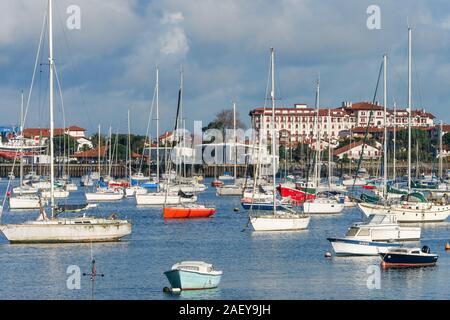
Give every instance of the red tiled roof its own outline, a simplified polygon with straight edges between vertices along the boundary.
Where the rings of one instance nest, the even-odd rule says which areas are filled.
[[[347,107],[345,107],[345,109],[352,110],[384,110],[384,107],[380,105],[371,103],[369,102],[356,102],[358,103],[353,103],[353,104]]]
[[[27,128],[23,130],[23,136],[26,138],[42,137],[46,138],[50,137],[50,130],[46,128]],[[59,128],[55,128],[57,129],[54,129],[54,136],[58,136],[64,134],[64,133],[63,129]]]
[[[73,156],[79,158],[94,158],[98,157],[99,151],[97,147],[96,149],[92,149],[75,153]],[[100,150],[100,154],[102,157],[106,156],[107,147],[101,147]]]
[[[445,132],[450,132],[450,124],[443,124],[442,126],[442,130]],[[436,125],[436,129],[440,129],[440,125]]]
[[[163,140],[168,138],[172,136],[173,135],[172,131],[168,131],[166,132],[161,135],[160,134],[159,140]]]
[[[318,111],[314,108],[275,108],[275,115],[292,116],[316,116]],[[319,116],[328,116],[330,109],[330,115],[333,117],[345,116],[347,113],[343,109],[339,108],[319,108]],[[271,107],[260,107],[254,109],[250,111],[250,115],[257,114],[261,114],[266,111],[271,113],[272,109]],[[289,111],[289,113],[282,113],[282,111]]]
[[[338,155],[348,151],[356,147],[363,145],[364,142],[362,141],[357,141],[359,142],[354,142],[345,146],[342,147],[335,150],[334,150],[333,154],[337,156]],[[366,147],[371,145],[366,144]]]
[[[73,131],[81,131],[85,132],[86,131],[85,129],[78,126],[71,126],[67,128],[66,129],[66,130]]]
[[[353,133],[365,133],[367,129],[367,127],[355,127],[355,128],[348,130],[351,131]],[[368,133],[377,133],[384,132],[384,128],[373,127],[369,127]]]
[[[48,128],[27,128],[23,130],[23,134],[25,138],[43,137],[48,138],[50,135],[50,129]],[[73,131],[71,132],[80,131],[86,131],[85,129],[77,126],[71,126],[65,129],[61,128],[55,128],[54,131],[54,135],[56,136],[64,134],[65,131]]]

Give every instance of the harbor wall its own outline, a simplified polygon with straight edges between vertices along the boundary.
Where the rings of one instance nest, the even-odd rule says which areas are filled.
[[[205,177],[216,177],[222,175],[227,172],[233,175],[234,169],[234,165],[195,165],[194,167],[187,165],[181,168],[183,174],[185,169],[187,177],[193,174],[201,175]],[[80,177],[91,172],[97,172],[99,167],[95,164],[73,164],[67,165],[65,171],[72,177]],[[279,174],[283,175],[285,173],[305,176],[307,165],[302,163],[294,163],[286,165],[281,162],[280,167]],[[337,176],[354,174],[356,168],[356,164],[337,164],[333,169],[333,174]],[[25,165],[23,167],[24,175],[33,170],[40,175],[48,175],[49,171],[49,165],[42,164],[37,166]],[[111,166],[111,176],[122,178],[127,176],[127,167],[123,164],[116,164]],[[382,176],[382,172],[378,163],[363,163],[361,167],[365,168],[371,176]],[[438,165],[435,163],[419,163],[419,167],[418,174],[429,174],[438,170]],[[0,177],[7,177],[13,166],[9,163],[2,163],[0,166]],[[396,176],[404,176],[407,172],[407,163],[399,162],[396,166]],[[245,176],[246,170],[246,165],[237,165],[237,176],[241,177]],[[102,175],[106,175],[110,172],[108,166],[102,166],[101,171]],[[14,168],[14,176],[20,177],[20,169],[17,164]],[[62,166],[56,165],[54,170],[58,174],[64,172]],[[391,179],[393,175],[393,167],[391,164],[388,168],[388,175]],[[322,176],[326,176],[327,172],[326,165],[322,166]],[[443,168],[444,172],[450,168],[450,163],[444,163]],[[253,166],[249,166],[247,170],[248,175],[252,175],[253,170]],[[415,163],[412,167],[412,174],[416,177]],[[148,167],[143,167],[143,172],[148,175]],[[151,172],[155,172],[157,167],[151,166]],[[165,171],[164,166],[161,166],[161,173]]]

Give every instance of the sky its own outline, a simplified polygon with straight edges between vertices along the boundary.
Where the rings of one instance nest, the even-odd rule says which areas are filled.
[[[204,127],[222,109],[231,109],[234,100],[241,118],[246,124],[250,124],[249,110],[264,105],[270,62],[270,47],[275,47],[275,66],[277,107],[287,107],[299,102],[314,105],[316,79],[321,78],[321,107],[340,107],[343,101],[372,101],[383,53],[388,54],[388,105],[406,106],[407,97],[407,25],[413,27],[413,107],[426,109],[445,122],[450,123],[449,103],[450,91],[450,2],[443,0],[424,1],[420,0],[385,1],[371,0],[277,0],[197,0],[193,1],[177,0],[54,0],[54,57],[61,90],[55,85],[56,125],[79,125],[94,133],[100,123],[104,134],[110,125],[113,131],[127,132],[127,110],[130,110],[131,132],[145,135],[154,94],[156,65],[160,74],[160,131],[169,130],[174,124],[181,65],[184,77],[183,113],[187,128],[191,128],[194,120],[203,122]],[[20,116],[21,92],[28,98],[47,0],[1,0],[0,5],[0,97],[1,125],[17,124]],[[26,119],[25,127],[48,127],[48,39],[45,33]],[[372,4],[380,7],[380,29],[369,29],[366,22],[372,16],[366,10]],[[73,4],[80,8],[80,29],[69,29],[66,22],[72,15],[66,11]],[[152,119],[149,133],[154,134],[156,122]],[[376,100],[382,101],[381,87]]]

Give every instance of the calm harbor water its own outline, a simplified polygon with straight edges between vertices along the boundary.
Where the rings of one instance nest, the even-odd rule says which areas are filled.
[[[311,219],[309,230],[289,233],[253,233],[250,228],[242,232],[247,223],[246,211],[233,212],[233,208],[240,207],[238,197],[216,197],[214,188],[210,188],[199,196],[199,201],[216,205],[217,213],[213,218],[187,221],[163,221],[161,208],[136,207],[134,199],[125,199],[120,202],[99,204],[98,208],[88,212],[93,215],[107,216],[113,212],[118,212],[120,217],[130,219],[133,224],[133,233],[121,242],[93,244],[92,250],[96,260],[97,272],[106,275],[95,282],[95,299],[449,299],[450,253],[444,250],[445,242],[450,240],[450,222],[423,225],[423,242],[419,245],[427,245],[440,256],[437,266],[430,268],[381,271],[381,289],[368,289],[367,284],[368,277],[367,268],[372,265],[379,266],[379,257],[342,257],[324,258],[324,253],[331,250],[326,236],[342,236],[351,223],[362,220],[358,209],[347,209],[341,214],[333,216],[316,216]],[[2,235],[0,241],[0,299],[91,299],[91,282],[88,277],[82,277],[80,290],[69,290],[66,285],[68,265],[78,265],[82,272],[90,272],[91,244],[10,245]],[[194,292],[184,292],[179,296],[166,295],[161,289],[169,284],[162,273],[181,260],[202,260],[213,263],[223,274],[221,285],[218,289]],[[12,212],[4,211],[2,223],[22,221],[36,217],[37,213],[17,211]],[[71,197],[70,201],[82,201],[84,189],[80,188]],[[4,194],[7,182],[3,179],[0,183],[0,193]]]

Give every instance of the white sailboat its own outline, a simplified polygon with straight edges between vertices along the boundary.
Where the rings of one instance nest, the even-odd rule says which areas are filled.
[[[232,184],[225,184],[216,188],[216,194],[220,196],[242,196],[243,192],[243,187],[237,183],[237,149],[236,144],[237,146],[236,135],[236,104],[237,103],[233,102],[233,138],[234,160],[234,177],[231,178],[235,182]],[[219,176],[219,180],[228,180],[222,178],[224,177]]]
[[[104,202],[113,201],[117,201],[123,199],[124,195],[124,191],[119,187],[105,187],[97,186],[93,192],[85,192],[85,196],[88,202],[95,202],[106,201]],[[98,143],[98,171],[101,172],[101,167],[100,163],[101,159],[101,141],[100,137],[101,131],[100,125],[99,124]]]
[[[148,190],[138,185],[132,185],[133,177],[132,175],[131,162],[132,157],[131,156],[132,153],[131,148],[131,143],[130,122],[130,114],[129,109],[127,115],[128,123],[128,131],[127,148],[127,152],[126,152],[128,156],[127,159],[128,164],[127,169],[128,169],[129,185],[125,190],[125,196],[128,197],[132,197],[136,195],[137,194],[146,194]]]
[[[299,214],[293,210],[286,208],[280,209],[282,210],[277,209],[277,205],[276,192],[274,192],[272,200],[273,208],[272,214],[255,214],[253,213],[249,215],[249,219],[252,226],[255,231],[293,231],[307,229],[310,220],[310,216],[302,214]],[[271,132],[272,146],[272,166],[273,188],[276,189],[276,161],[275,157],[276,151],[275,145],[276,145],[275,114],[275,77],[274,73],[275,69],[274,53],[274,49],[271,47],[271,79],[272,86],[271,90],[272,110],[272,128]]]
[[[16,209],[39,209],[40,205],[39,198],[36,194],[39,190],[29,185],[25,185],[23,179],[23,151],[20,154],[20,178],[19,187],[13,188],[13,194],[9,198],[9,208],[13,210]],[[24,104],[23,97],[23,93],[22,91],[21,100],[20,123],[20,131],[23,136],[24,121],[23,116],[23,110]]]
[[[9,208],[13,210],[16,209],[39,209],[40,207],[40,201],[39,196],[32,194],[23,194],[18,196],[10,197],[9,200]]]
[[[131,224],[126,220],[119,220],[112,216],[109,218],[96,218],[83,216],[79,218],[56,218],[55,213],[54,182],[54,141],[53,94],[53,73],[55,72],[53,55],[52,12],[52,0],[48,0],[48,11],[49,67],[49,98],[50,120],[50,174],[51,192],[50,196],[51,214],[48,218],[42,206],[39,216],[36,220],[15,224],[0,224],[0,230],[11,243],[39,243],[82,242],[116,241],[131,233]]]
[[[316,192],[316,197],[312,199],[306,201],[302,204],[303,210],[306,214],[337,214],[342,212],[345,206],[343,202],[338,202],[336,198],[328,196],[320,197],[317,192],[320,182],[321,163],[320,154],[320,134],[318,125],[319,119],[320,97],[320,82],[318,79],[317,83],[316,100],[316,112],[315,131],[317,135],[316,144],[316,154],[314,176],[315,180]],[[328,188],[331,184],[331,175],[328,178]]]

